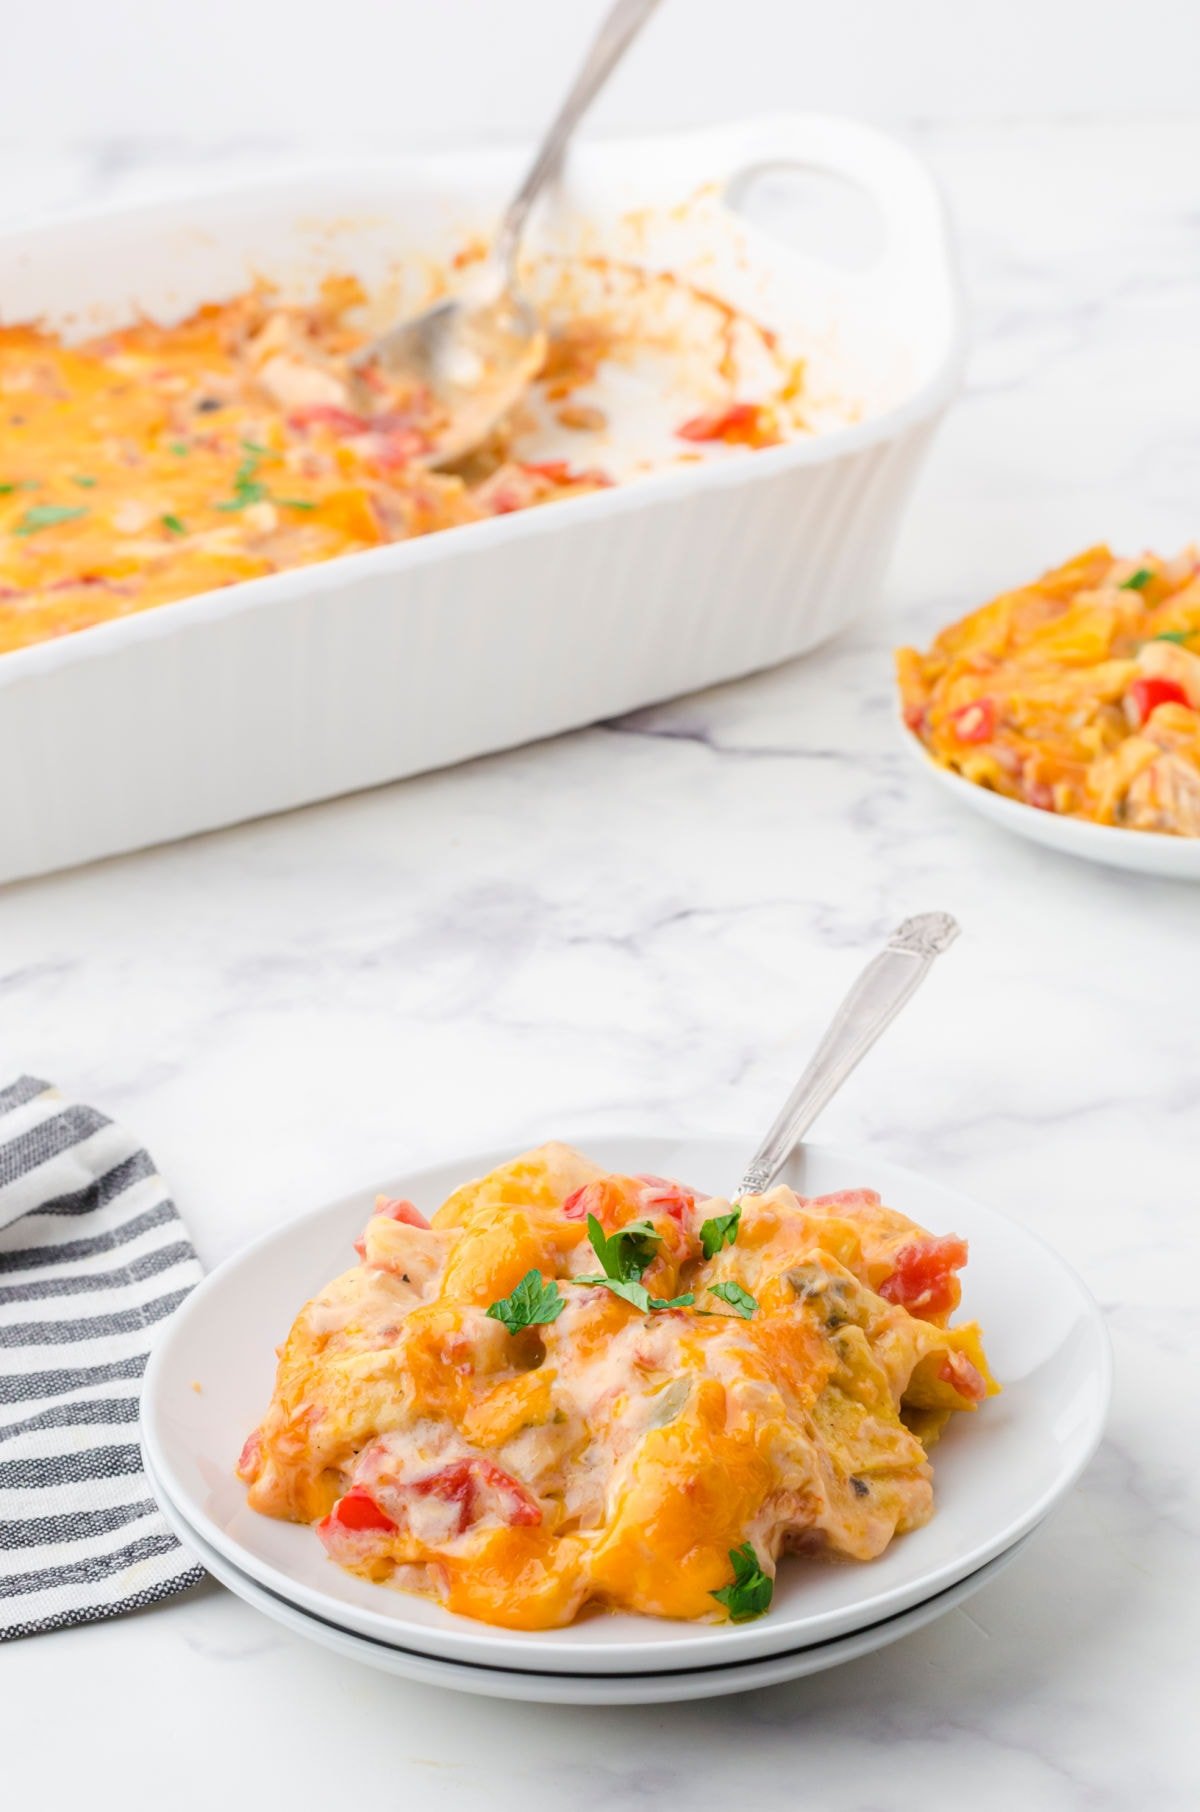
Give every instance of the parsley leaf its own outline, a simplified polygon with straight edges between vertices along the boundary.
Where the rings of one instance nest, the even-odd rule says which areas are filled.
[[[313,511],[317,507],[314,502],[300,499],[276,498],[274,501],[284,508],[302,511]]]
[[[596,1215],[588,1214],[587,1221],[589,1238],[604,1273],[602,1281],[609,1279],[625,1282],[639,1280],[655,1255],[653,1247],[663,1239],[649,1220],[633,1221],[607,1237]]]
[[[180,535],[186,534],[187,530],[184,522],[176,515],[168,513],[162,516],[160,520],[164,528],[173,534]]]
[[[576,1277],[573,1282],[583,1285],[598,1285],[608,1288],[611,1292],[645,1313],[681,1307],[690,1307],[694,1302],[694,1294],[689,1292],[671,1299],[665,1299],[651,1296],[645,1286],[635,1279],[618,1279],[599,1274]]]
[[[708,1292],[732,1307],[741,1318],[750,1319],[759,1306],[755,1298],[738,1283],[731,1280],[719,1283],[708,1287]]]
[[[97,483],[96,477],[80,474],[72,476],[72,481],[77,487],[87,489],[94,488]]]
[[[1149,583],[1154,576],[1152,569],[1141,567],[1120,584],[1119,589],[1132,589],[1140,591]]]
[[[11,482],[0,483],[0,495],[8,495],[13,493],[18,488],[16,484]]]
[[[192,449],[188,442],[180,440],[174,440],[167,443],[169,451],[179,457],[185,457],[189,455]]]
[[[86,508],[55,505],[39,505],[27,510],[17,524],[13,532],[16,536],[30,536],[44,528],[81,517],[88,513]]]
[[[511,1335],[528,1326],[548,1324],[557,1319],[566,1305],[555,1280],[546,1281],[536,1268],[526,1273],[509,1296],[493,1302],[486,1311],[487,1316],[502,1323]]]
[[[705,1220],[699,1230],[703,1255],[706,1260],[712,1259],[724,1246],[732,1246],[736,1240],[741,1214],[741,1203],[735,1203],[729,1213]]]
[[[268,497],[267,487],[245,474],[244,469],[235,476],[235,495],[233,499],[215,505],[216,509],[224,512],[239,511]]]
[[[728,1610],[731,1621],[742,1622],[751,1620],[761,1615],[769,1608],[773,1593],[773,1580],[761,1570],[754,1548],[748,1541],[728,1553],[734,1570],[734,1578],[730,1584],[709,1594]]]
[[[270,447],[250,439],[244,438],[239,443],[244,450],[256,460],[263,458],[274,458],[278,457]]]
[[[663,1239],[648,1220],[634,1221],[607,1237],[597,1218],[590,1213],[587,1218],[589,1240],[603,1268],[601,1273],[576,1277],[573,1281],[580,1284],[603,1286],[644,1313],[670,1308],[691,1306],[695,1295],[689,1293],[670,1299],[652,1297],[639,1280],[655,1255],[653,1247]]]
[[[1161,632],[1150,640],[1163,641],[1179,645],[1183,645],[1200,633],[1198,630],[1177,630],[1173,631]]]
[[[651,1299],[646,1288],[635,1279],[624,1280],[607,1276],[603,1274],[591,1274],[578,1277],[572,1280],[582,1285],[600,1285],[608,1288],[611,1292],[645,1313],[649,1313],[651,1309]]]

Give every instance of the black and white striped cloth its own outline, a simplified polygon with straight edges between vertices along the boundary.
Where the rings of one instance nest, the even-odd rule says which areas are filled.
[[[91,1108],[69,1103],[45,1082],[27,1076],[0,1091],[0,1640],[109,1617],[177,1593],[203,1576],[171,1535],[154,1502],[141,1466],[137,1428],[140,1381],[155,1331],[200,1278],[200,1267],[172,1201],[149,1156],[127,1132]]]

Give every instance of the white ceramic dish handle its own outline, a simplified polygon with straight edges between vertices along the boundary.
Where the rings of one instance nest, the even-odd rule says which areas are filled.
[[[737,211],[737,198],[755,178],[774,169],[790,168],[840,179],[862,191],[877,208],[883,242],[875,259],[849,278],[868,292],[886,295],[898,306],[908,307],[929,294],[929,272],[947,259],[949,244],[945,206],[935,183],[917,156],[885,135],[851,121],[818,115],[769,117],[732,128],[724,140],[725,174],[717,177],[728,203]]]

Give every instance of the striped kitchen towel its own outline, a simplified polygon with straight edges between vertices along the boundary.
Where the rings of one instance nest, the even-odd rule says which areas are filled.
[[[106,1618],[172,1595],[204,1576],[169,1532],[152,1498],[141,1464],[137,1430],[139,1384],[155,1331],[200,1278],[200,1267],[164,1183],[131,1135],[91,1108],[69,1103],[45,1082],[27,1076],[0,1090],[0,1640]]]

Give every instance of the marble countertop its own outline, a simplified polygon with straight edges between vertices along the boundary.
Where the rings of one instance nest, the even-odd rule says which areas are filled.
[[[965,397],[941,436],[908,519],[881,612],[819,654],[775,672],[566,738],[388,789],[0,892],[0,1068],[41,1073],[135,1127],[168,1177],[206,1265],[291,1213],[399,1166],[566,1131],[631,1127],[759,1132],[868,951],[909,911],[944,906],[962,919],[964,938],[821,1122],[827,1139],[861,1143],[1004,1208],[1072,1258],[1102,1304],[1116,1351],[1116,1396],[1108,1438],[1078,1490],[1005,1575],[937,1624],[877,1655],[796,1685],[694,1706],[593,1711],[520,1707],[401,1685],[302,1643],[213,1585],[121,1622],[34,1638],[0,1651],[5,1726],[39,1735],[4,1746],[9,1797],[45,1796],[45,1739],[54,1729],[57,1804],[318,1803],[510,1810],[554,1801],[579,1812],[630,1812],[646,1802],[907,1812],[968,1792],[975,1809],[1194,1808],[1200,1796],[1194,1726],[1200,1671],[1183,1604],[1197,1589],[1198,1462],[1185,1379],[1195,1364],[1200,1065],[1194,888],[1088,866],[1020,842],[960,811],[908,764],[892,731],[889,648],[1094,539],[1174,549],[1199,532],[1200,126],[1146,124],[914,129],[944,180],[959,221],[979,340]],[[0,155],[7,212],[180,182],[277,154],[267,149],[132,160],[120,149],[25,162]]]

